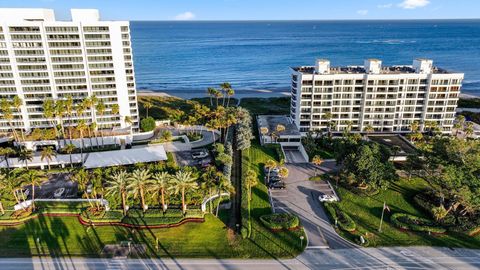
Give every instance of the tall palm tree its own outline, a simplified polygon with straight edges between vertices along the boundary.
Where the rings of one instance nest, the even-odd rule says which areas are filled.
[[[44,171],[38,170],[28,170],[27,172],[22,175],[22,179],[26,182],[31,184],[32,188],[32,192],[31,196],[32,200],[32,210],[35,211],[35,185],[39,185],[48,180],[48,179],[43,172]]]
[[[11,183],[9,183],[7,175],[0,173],[0,189],[4,191],[4,192],[8,190],[11,185]],[[3,208],[3,203],[1,200],[4,198],[0,198],[0,209],[1,214],[4,215],[5,213],[4,206]]]
[[[458,135],[458,131],[464,129],[465,123],[466,121],[465,116],[461,115],[459,115],[459,117],[458,115],[455,123],[453,127],[456,129],[455,135]]]
[[[33,160],[33,152],[30,150],[24,147],[22,147],[18,152],[18,160],[25,163],[25,166],[28,170],[28,162]]]
[[[94,206],[92,202],[90,201],[88,192],[87,191],[87,186],[90,181],[90,175],[84,168],[80,168],[73,176],[73,179],[77,182],[78,186],[80,192],[83,192],[83,196],[81,197],[84,197],[89,200],[88,201],[91,207],[93,208]]]
[[[128,186],[128,190],[130,190],[134,198],[136,198],[140,197],[141,202],[141,206],[144,212],[146,210],[145,197],[145,193],[148,184],[151,179],[151,175],[149,171],[145,169],[137,169],[132,172],[132,173],[129,178],[130,183]]]
[[[65,114],[65,101],[63,100],[57,100],[55,103],[55,115],[59,120],[61,131],[64,143],[66,144],[65,134],[65,130],[63,118]]]
[[[160,172],[153,175],[152,178],[149,183],[149,190],[152,194],[152,198],[160,195],[160,199],[162,206],[163,211],[164,213],[167,209],[167,205],[165,201],[165,191],[168,189],[171,177],[167,172]]]
[[[225,106],[225,100],[228,94],[228,90],[232,89],[231,88],[231,84],[227,82],[223,82],[225,83],[220,84],[220,87],[223,93],[222,95],[223,97],[222,106]]]
[[[4,119],[7,120],[13,135],[15,141],[19,141],[15,126],[13,123],[14,117],[12,110],[10,101],[8,101],[8,100],[4,98],[0,100],[0,109]]]
[[[474,126],[473,122],[469,121],[467,123],[466,121],[465,132],[466,136],[469,137],[473,135],[474,133]]]
[[[49,121],[53,128],[57,139],[59,138],[58,129],[57,131],[57,126],[54,119],[55,117],[55,101],[51,99],[47,99],[43,102],[42,106],[44,117]]]
[[[106,196],[112,196],[119,195],[121,196],[123,213],[124,217],[127,213],[127,208],[126,204],[128,193],[128,183],[129,177],[127,172],[123,170],[122,171],[114,173],[106,183]]]
[[[252,187],[256,186],[258,183],[258,178],[256,172],[253,170],[249,169],[246,173],[246,174],[244,178],[244,183],[247,188],[248,192],[248,201],[251,201],[252,199]]]
[[[146,112],[146,118],[150,117],[149,116],[149,108],[150,110],[153,106],[153,104],[149,101],[147,101],[143,103],[143,107],[145,108]]]
[[[173,190],[174,194],[176,194],[181,193],[182,203],[182,210],[185,215],[187,209],[185,201],[185,193],[190,190],[194,190],[198,188],[198,184],[196,183],[196,179],[192,174],[192,172],[183,171],[179,171],[173,176],[172,181],[172,185],[169,189]]]
[[[218,100],[223,97],[223,94],[218,90],[216,88],[213,94],[213,95],[216,99],[216,106],[218,109],[219,103],[218,105]]]
[[[264,167],[268,170],[268,174],[267,178],[270,179],[271,170],[277,167],[277,165],[276,161],[275,161],[271,159],[270,159],[266,161]]]
[[[207,90],[207,95],[209,96],[210,100],[210,106],[213,107],[213,98],[215,95],[215,93],[216,89],[211,87],[210,86]]]
[[[73,168],[73,164],[72,155],[75,150],[76,150],[76,146],[73,144],[70,143],[66,145],[63,149],[65,152],[65,153],[69,154],[69,157],[71,168]]]
[[[78,123],[77,127],[76,127],[79,132],[81,141],[81,146],[80,150],[81,156],[81,162],[83,166],[83,158],[84,140],[84,133],[88,128],[87,124],[86,124],[84,119],[81,119]]]
[[[71,119],[74,109],[73,97],[70,95],[69,94],[64,102],[65,110],[66,111],[64,111],[67,116],[68,124],[69,137],[70,143],[72,140],[72,126]]]
[[[315,176],[317,176],[317,167],[319,167],[323,162],[323,161],[319,155],[315,155],[312,160],[312,162],[315,166]]]
[[[124,118],[124,122],[127,127],[128,125],[130,129],[130,133],[132,132],[132,128],[133,120],[131,116],[125,116]]]
[[[226,93],[227,97],[228,97],[227,101],[227,105],[225,106],[229,107],[231,98],[235,93],[235,91],[231,88],[229,88]]]
[[[368,134],[372,133],[374,130],[373,126],[371,124],[367,124],[369,125],[365,126],[364,131]]]
[[[89,126],[89,129],[91,132],[92,130],[96,141],[96,145],[98,149],[99,147],[99,145],[97,133],[97,124],[96,122],[92,122]]]
[[[20,116],[22,120],[21,112],[21,108],[23,104],[23,100],[18,96],[14,96],[12,102],[13,107],[16,109],[16,112],[20,112]],[[21,132],[22,140],[25,141],[24,130],[22,127],[20,130]]]
[[[41,152],[41,161],[47,160],[48,167],[49,171],[51,168],[50,163],[56,155],[56,153],[53,149],[53,147],[49,146],[48,147],[44,147]]]
[[[209,165],[206,169],[202,175],[202,183],[201,185],[202,189],[207,190],[208,192],[208,198],[212,197],[213,189],[216,188],[217,184],[217,179],[219,175],[215,166],[214,166]],[[210,211],[213,211],[212,204],[211,200],[209,203],[210,209]]]
[[[11,155],[15,154],[15,150],[9,147],[4,147],[6,148],[0,148],[0,156],[1,154],[4,158],[7,166],[8,171],[10,169],[9,158]]]
[[[96,111],[100,118],[104,115],[106,108],[105,104],[100,100],[96,105]],[[101,139],[103,148],[104,144],[103,132],[101,128],[100,130]]]

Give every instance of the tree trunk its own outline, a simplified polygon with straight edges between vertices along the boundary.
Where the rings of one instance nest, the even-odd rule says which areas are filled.
[[[32,207],[32,211],[35,211],[35,200],[34,202],[35,196],[35,186],[33,182],[32,185],[32,205],[31,203]]]
[[[50,162],[50,157],[48,157],[47,160],[48,169],[50,170],[51,169]]]
[[[163,212],[165,212],[167,208],[166,203],[165,205],[164,190],[162,187],[161,192],[161,200]]]
[[[83,135],[83,131],[80,131],[81,147],[80,151],[81,153],[81,161],[82,167],[84,163],[83,158],[83,150],[84,146]]]
[[[126,203],[125,192],[122,192],[122,204],[123,214],[125,217],[127,213],[126,210]]]
[[[218,217],[219,212],[219,208],[221,201],[221,191],[219,188],[218,196],[218,200],[216,212],[216,217]]]
[[[94,148],[93,147],[93,143],[92,139],[91,130],[89,126],[88,129],[87,128],[90,144],[90,149]]]
[[[140,188],[141,203],[142,207],[142,211],[145,212],[146,208],[145,210],[145,206],[144,193],[143,188]]]
[[[72,154],[72,152],[70,152],[69,155],[70,163],[72,169],[73,167]]]
[[[13,189],[13,194],[15,199],[17,202],[17,204],[20,204],[20,200],[17,195],[17,190],[19,189],[15,189],[14,191]]]
[[[5,214],[4,207],[3,208],[3,204],[0,200],[0,211],[2,214],[3,216]]]
[[[182,188],[182,209],[184,216],[186,212],[185,197],[185,190],[186,189]]]

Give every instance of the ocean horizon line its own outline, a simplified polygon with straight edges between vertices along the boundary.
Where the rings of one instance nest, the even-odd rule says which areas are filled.
[[[123,19],[132,22],[169,22],[182,23],[205,22],[216,22],[220,23],[225,22],[361,22],[366,21],[364,22],[374,21],[383,22],[387,21],[402,22],[402,21],[407,22],[430,21],[480,21],[480,17],[478,18],[438,18],[430,19],[432,18],[418,19],[256,19],[248,20],[250,19],[240,20],[228,20],[218,19],[220,20],[213,19],[209,19],[201,20],[203,19],[185,20],[176,20],[172,19],[164,20],[161,19],[157,20],[139,20],[133,19],[129,20],[127,19]]]

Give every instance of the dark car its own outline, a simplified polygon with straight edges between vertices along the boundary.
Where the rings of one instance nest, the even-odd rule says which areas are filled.
[[[282,180],[278,177],[270,177],[270,179],[268,181],[269,184],[281,181]]]
[[[278,182],[271,183],[269,186],[270,189],[284,189],[286,188],[286,184],[282,181],[276,181]]]

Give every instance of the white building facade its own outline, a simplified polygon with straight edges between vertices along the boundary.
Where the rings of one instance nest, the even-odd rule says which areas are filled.
[[[138,130],[139,121],[129,23],[128,21],[101,21],[98,10],[71,9],[72,21],[57,21],[52,9],[0,9],[0,98],[11,101],[15,95],[21,98],[23,104],[19,109],[13,108],[13,121],[7,121],[4,116],[0,116],[0,132],[10,132],[12,124],[16,129],[22,129],[28,132],[33,129],[51,127],[53,123],[58,124],[58,120],[46,119],[42,108],[44,101],[49,99],[56,101],[72,97],[74,106],[86,98],[94,96],[106,106],[103,113],[96,112],[95,106],[81,113],[73,112],[64,124],[74,126],[81,118],[88,124],[95,122],[99,129],[111,129],[132,127],[132,130]]]
[[[364,66],[330,67],[330,60],[318,59],[315,66],[292,68],[291,107],[291,116],[300,131],[304,134],[309,131],[326,131],[341,132],[348,128],[353,132],[404,133],[410,132],[411,124],[416,121],[419,125],[420,131],[424,131],[434,126],[443,133],[451,133],[462,82],[464,77],[464,73],[452,73],[433,66],[433,60],[421,59],[414,60],[413,65],[383,67],[381,61],[376,59],[365,60]]]

